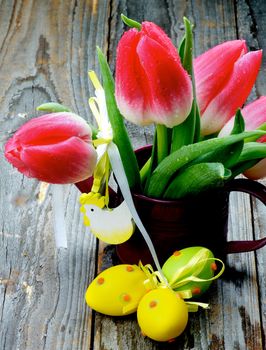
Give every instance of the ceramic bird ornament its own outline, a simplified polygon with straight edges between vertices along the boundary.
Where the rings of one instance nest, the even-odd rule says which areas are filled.
[[[111,244],[119,244],[124,242],[130,238],[134,231],[135,226],[132,217],[125,201],[122,202],[117,208],[109,209],[106,205],[105,197],[100,195],[99,193],[93,193],[91,192],[87,194],[82,194],[80,198],[81,205],[81,211],[84,216],[84,224],[90,227],[91,232],[98,238],[104,242]]]

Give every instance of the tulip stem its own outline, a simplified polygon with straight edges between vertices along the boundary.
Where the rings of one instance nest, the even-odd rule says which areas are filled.
[[[168,133],[167,128],[163,125],[158,124],[156,125],[157,143],[157,163],[159,164],[162,160],[168,156]]]
[[[143,166],[140,171],[141,184],[143,184],[146,179],[148,175],[149,170],[151,166],[151,157],[150,157]]]

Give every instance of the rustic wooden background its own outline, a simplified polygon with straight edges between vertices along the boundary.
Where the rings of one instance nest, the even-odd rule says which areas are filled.
[[[56,250],[53,233],[50,191],[44,203],[38,204],[39,182],[24,177],[12,168],[3,157],[3,146],[8,137],[27,120],[36,115],[35,108],[41,103],[52,100],[63,103],[88,120],[92,118],[87,101],[93,90],[88,81],[87,72],[89,68],[98,71],[95,49],[96,44],[105,51],[113,69],[114,65],[116,44],[125,28],[120,19],[121,12],[139,21],[150,20],[163,27],[176,44],[183,35],[182,17],[187,16],[195,25],[195,55],[225,40],[240,38],[246,39],[250,49],[266,48],[266,2],[262,0],[217,1],[213,0],[148,0],[142,1],[123,0],[0,0],[0,140],[1,144],[0,169],[0,349],[9,350],[54,350],[103,349],[107,350],[164,349],[217,349],[265,350],[266,308],[266,247],[255,253],[236,254],[228,259],[228,264],[239,272],[233,279],[224,278],[213,285],[206,300],[212,305],[211,309],[191,316],[186,332],[173,344],[159,344],[142,337],[136,322],[135,315],[123,318],[111,318],[92,312],[84,303],[84,292],[98,270],[112,264],[113,250],[110,246],[103,251],[94,238],[86,232],[79,213],[78,192],[74,186],[65,186],[65,208],[69,249]],[[229,225],[230,237],[236,239],[263,237],[266,231],[265,207],[256,201],[251,201],[247,195],[235,195],[231,196],[231,213]],[[135,147],[151,141],[152,130],[148,128],[139,129],[128,125]],[[265,52],[262,68],[250,100],[266,93],[266,53]]]

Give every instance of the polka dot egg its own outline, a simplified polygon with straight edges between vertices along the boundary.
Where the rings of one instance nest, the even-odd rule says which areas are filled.
[[[85,299],[88,305],[94,310],[107,315],[114,316],[123,316],[135,312],[141,298],[147,292],[144,286],[144,282],[147,278],[143,271],[138,266],[122,264],[109,268],[98,275],[89,286],[86,292]]]
[[[179,251],[175,251],[171,257],[166,261],[162,268],[164,274],[171,286],[175,291],[179,291],[190,290],[193,298],[201,296],[209,287],[212,281],[208,280],[213,277],[215,272],[217,268],[214,258],[213,253],[209,249],[201,247],[189,247]],[[202,281],[188,281],[177,286],[177,282],[183,278],[187,278],[189,276],[193,276],[197,278],[204,280]],[[197,261],[197,256],[201,257]],[[190,266],[190,267],[186,269],[186,266]]]
[[[173,292],[170,288],[159,288],[151,291],[142,298],[137,309],[137,316],[138,322],[143,334],[157,341],[170,341],[180,335],[184,330],[188,321],[188,308],[184,301],[179,297],[178,293]]]

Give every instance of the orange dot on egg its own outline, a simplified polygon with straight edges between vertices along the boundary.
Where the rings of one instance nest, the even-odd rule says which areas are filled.
[[[126,268],[126,271],[130,272],[134,271],[134,268],[132,266],[128,265]]]
[[[181,297],[179,293],[177,291],[175,294],[178,299],[182,298]]]
[[[157,306],[157,302],[154,300],[153,300],[149,303],[149,307],[152,308],[156,307]]]
[[[212,271],[216,271],[217,270],[217,266],[216,263],[212,263],[211,265],[211,269]]]
[[[180,251],[176,251],[172,254],[175,256],[177,256],[181,255],[181,252]]]
[[[132,299],[131,298],[129,294],[124,294],[123,296],[123,300],[127,302],[128,302]]]
[[[101,278],[98,278],[97,283],[100,285],[102,285],[105,281],[103,277],[99,277]]]
[[[201,289],[199,287],[195,287],[192,289],[192,293],[196,295],[197,295],[201,293]]]

